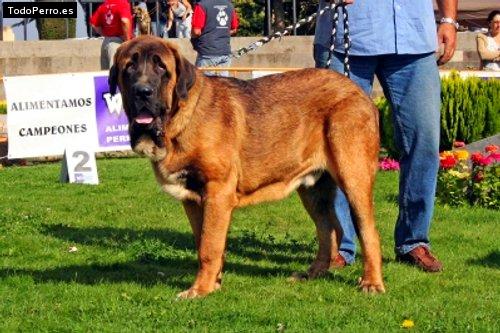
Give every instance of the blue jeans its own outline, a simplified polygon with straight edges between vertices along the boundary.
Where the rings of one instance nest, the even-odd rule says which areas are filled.
[[[395,228],[395,254],[404,254],[421,245],[429,247],[429,231],[434,205],[435,192],[439,162],[440,108],[440,79],[435,56],[432,54],[408,55],[350,56],[351,79],[361,87],[367,94],[371,93],[375,74],[377,76],[392,107],[395,132],[395,141],[400,151],[399,208],[399,213]],[[340,246],[340,254],[350,263],[354,262],[355,248],[355,234],[348,203],[342,191],[337,190],[333,206],[344,232]],[[328,59],[328,49],[316,44],[313,51],[317,67],[325,67]],[[333,71],[344,73],[344,54],[334,53],[330,67]]]
[[[231,64],[231,58],[229,55],[219,56],[214,56],[202,55],[198,54],[196,60],[195,65],[198,67],[229,67]],[[229,71],[222,71],[218,72],[214,71],[205,71],[204,74],[208,76],[224,76],[229,77]]]

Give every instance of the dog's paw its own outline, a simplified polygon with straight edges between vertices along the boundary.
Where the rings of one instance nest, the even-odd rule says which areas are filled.
[[[291,276],[288,279],[289,282],[302,282],[308,280],[308,274],[304,272],[293,272]]]
[[[176,299],[178,300],[187,299],[191,299],[203,297],[206,293],[202,293],[198,290],[195,288],[191,288],[189,289],[184,291],[177,294]]]
[[[358,280],[358,286],[361,291],[368,294],[378,294],[385,293],[385,289],[384,285],[382,281],[373,281],[360,277]]]
[[[205,296],[221,288],[221,284],[220,283],[216,283],[213,290],[208,291],[210,290],[200,290],[202,289],[192,287],[178,294],[177,293],[176,299],[178,300],[185,299],[189,299],[200,298]]]
[[[309,279],[313,279],[327,275],[329,271],[330,266],[330,262],[324,261],[315,260],[311,265],[307,272],[307,278]]]

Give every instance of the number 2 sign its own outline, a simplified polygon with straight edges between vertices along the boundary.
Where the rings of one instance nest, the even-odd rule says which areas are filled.
[[[97,184],[99,183],[98,179],[96,161],[94,152],[87,149],[66,148],[63,159],[60,178],[61,182],[89,184]]]

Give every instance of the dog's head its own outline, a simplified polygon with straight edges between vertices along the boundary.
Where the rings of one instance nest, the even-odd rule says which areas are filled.
[[[161,159],[165,152],[164,131],[165,123],[175,115],[179,108],[179,103],[188,99],[189,91],[196,81],[196,68],[181,55],[176,46],[157,37],[149,36],[141,36],[121,45],[114,56],[114,64],[110,70],[109,77],[110,93],[114,94],[118,86],[122,95],[123,104],[129,123],[129,129],[132,147],[137,153],[145,155],[155,160]]]
[[[143,19],[149,13],[143,8],[138,6],[134,6],[132,11],[135,18],[139,19]]]

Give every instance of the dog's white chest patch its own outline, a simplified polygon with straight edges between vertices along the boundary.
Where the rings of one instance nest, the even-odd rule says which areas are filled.
[[[198,202],[201,202],[201,195],[192,189],[188,188],[188,184],[189,172],[186,170],[181,170],[174,173],[166,173],[161,167],[159,171],[161,176],[158,180],[163,191],[171,195],[175,198],[182,201],[185,200],[190,200]]]

